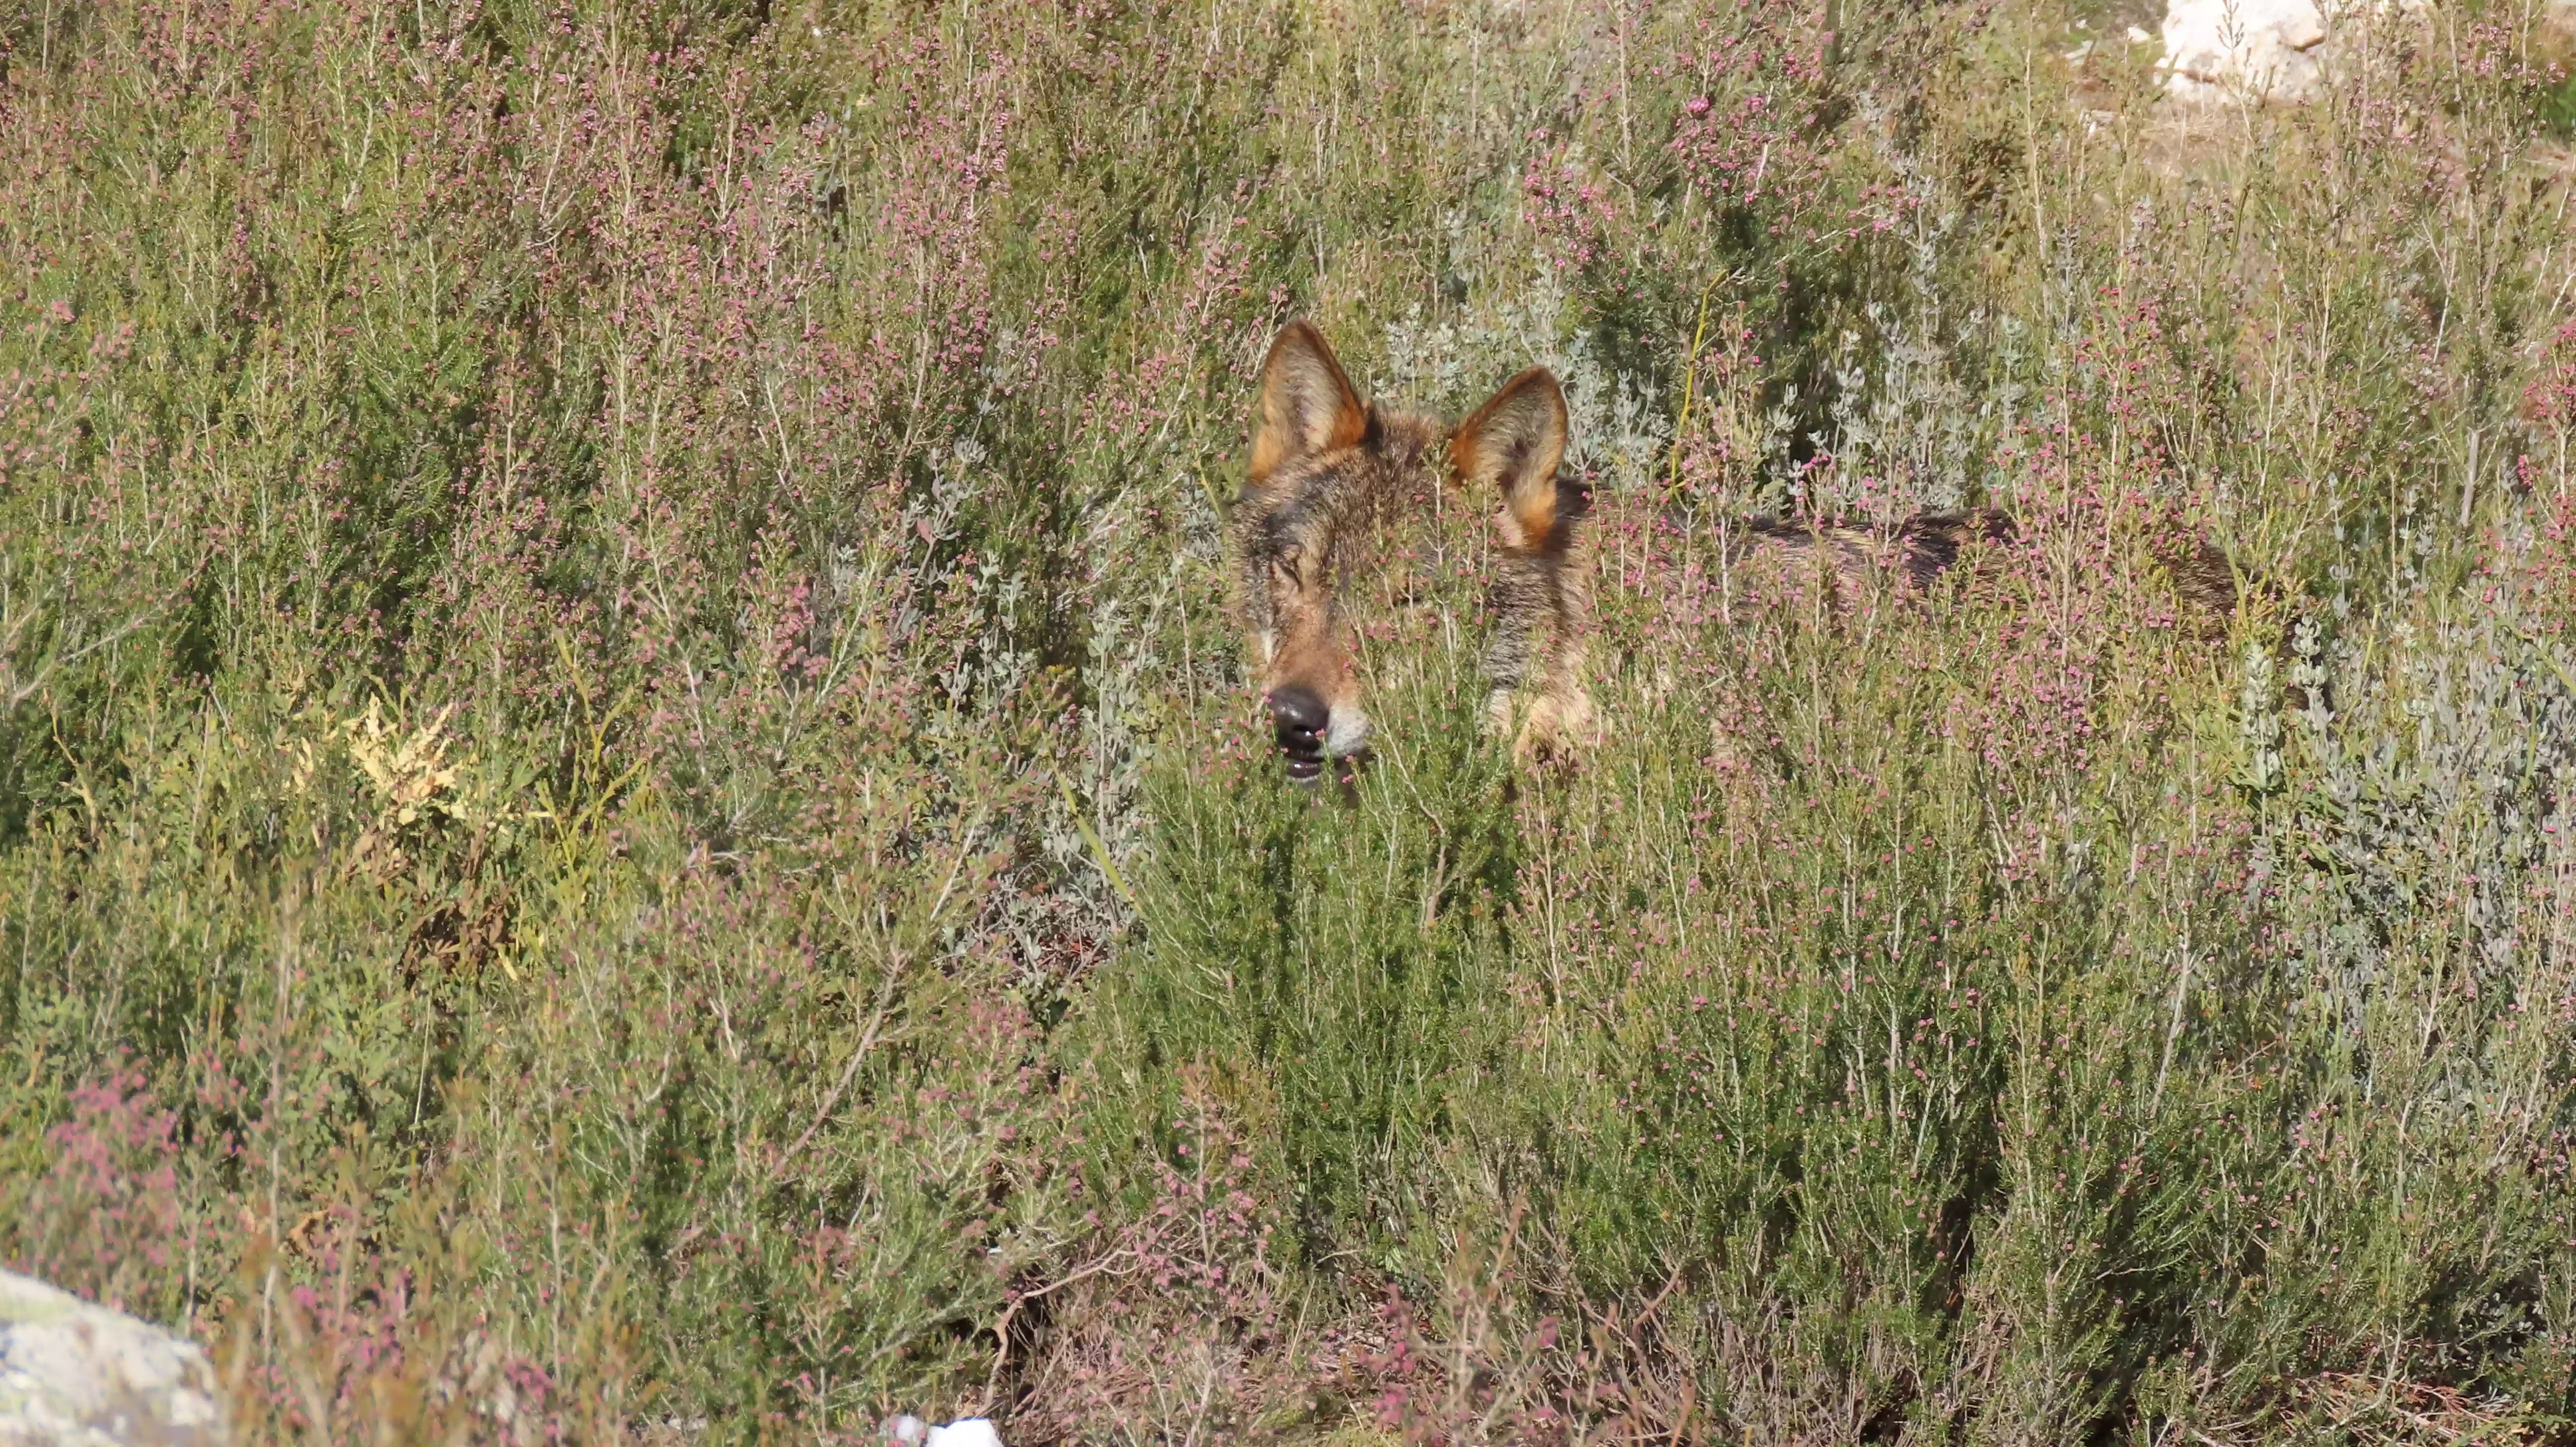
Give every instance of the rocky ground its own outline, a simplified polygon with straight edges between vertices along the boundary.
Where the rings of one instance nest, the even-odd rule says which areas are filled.
[[[194,1344],[121,1313],[93,1305],[31,1278],[0,1271],[0,1443],[12,1447],[208,1447],[228,1440],[215,1377],[206,1355]]]

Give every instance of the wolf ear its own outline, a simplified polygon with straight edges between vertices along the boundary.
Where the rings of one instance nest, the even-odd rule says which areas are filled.
[[[1546,546],[1555,528],[1557,508],[1556,474],[1569,439],[1568,412],[1559,383],[1546,369],[1533,368],[1514,378],[1459,427],[1450,444],[1450,460],[1460,477],[1472,483],[1492,483],[1502,492],[1506,510],[1504,543],[1509,547],[1532,551]]]
[[[1367,433],[1368,414],[1320,332],[1303,320],[1290,323],[1274,341],[1264,365],[1249,470],[1250,483],[1258,487],[1280,466],[1294,459],[1358,444]]]

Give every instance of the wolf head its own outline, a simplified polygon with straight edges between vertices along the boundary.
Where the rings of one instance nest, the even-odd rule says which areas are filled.
[[[1319,332],[1297,321],[1276,338],[1263,368],[1246,485],[1234,513],[1234,548],[1245,617],[1276,742],[1291,781],[1320,779],[1328,763],[1363,755],[1371,728],[1356,669],[1355,621],[1346,611],[1359,575],[1376,564],[1377,542],[1392,509],[1450,478],[1497,496],[1496,634],[1487,659],[1497,723],[1507,721],[1515,691],[1536,672],[1544,686],[1522,737],[1523,751],[1549,748],[1591,715],[1578,681],[1584,597],[1573,561],[1582,510],[1580,489],[1560,486],[1557,474],[1568,440],[1567,408],[1556,380],[1542,369],[1523,372],[1459,426],[1362,402]]]

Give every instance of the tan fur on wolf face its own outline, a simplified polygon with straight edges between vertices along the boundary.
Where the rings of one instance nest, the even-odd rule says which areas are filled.
[[[1292,781],[1319,779],[1327,759],[1351,759],[1365,750],[1370,725],[1356,670],[1353,621],[1344,611],[1360,573],[1376,565],[1379,540],[1392,510],[1414,494],[1427,468],[1494,495],[1498,559],[1493,588],[1495,634],[1487,654],[1492,725],[1507,730],[1524,684],[1536,686],[1514,747],[1521,758],[1561,751],[1592,730],[1593,708],[1580,683],[1589,612],[1582,491],[1556,479],[1567,442],[1567,413],[1558,382],[1544,370],[1524,371],[1454,430],[1439,420],[1362,403],[1318,331],[1302,321],[1283,329],[1264,363],[1247,482],[1234,514],[1233,539],[1244,613],[1277,743]]]

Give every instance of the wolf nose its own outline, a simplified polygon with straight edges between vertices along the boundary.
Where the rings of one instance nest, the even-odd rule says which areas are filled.
[[[1320,735],[1328,723],[1329,709],[1325,702],[1309,690],[1292,686],[1274,690],[1268,698],[1276,725],[1283,737],[1289,734]]]
[[[1312,691],[1290,687],[1273,690],[1268,698],[1278,744],[1285,758],[1290,778],[1301,783],[1319,777],[1322,771],[1323,735],[1329,719],[1329,705]]]

